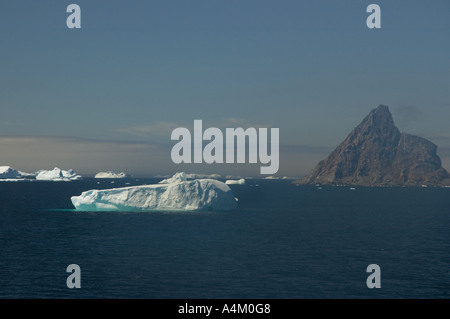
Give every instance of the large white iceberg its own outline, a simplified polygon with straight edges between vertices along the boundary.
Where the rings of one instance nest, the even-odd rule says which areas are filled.
[[[55,181],[66,181],[81,180],[82,178],[81,176],[77,174],[71,169],[67,170],[63,170],[59,168],[56,167],[52,170],[41,170],[37,172],[36,173],[36,180]]]
[[[0,166],[0,179],[12,179],[21,178],[22,176],[19,171],[16,170],[9,166]]]
[[[100,172],[95,175],[95,178],[124,178],[129,177],[129,175],[123,172],[118,173],[110,171],[105,171],[107,172]]]
[[[71,197],[71,201],[77,210],[88,211],[140,211],[144,210],[167,211],[195,211],[212,210],[216,211],[229,210],[236,208],[237,204],[237,200],[229,186],[219,181],[211,179],[200,179],[187,181],[185,173],[176,173],[169,182],[151,185],[135,186],[101,190],[91,190],[84,192],[79,196],[75,196]]]

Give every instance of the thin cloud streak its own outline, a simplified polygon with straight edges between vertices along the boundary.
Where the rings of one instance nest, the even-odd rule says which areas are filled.
[[[123,133],[130,136],[143,137],[150,137],[170,139],[171,132],[178,127],[183,127],[193,130],[193,120],[190,122],[164,122],[166,121],[145,125],[139,125],[123,128],[114,129],[115,132]],[[223,120],[216,122],[207,121],[207,120],[202,121],[204,129],[211,127],[215,127],[220,129],[241,127],[245,129],[249,127],[260,128],[269,128],[273,126],[249,122],[245,119],[235,118],[227,118]]]
[[[173,144],[167,143],[120,141],[113,141],[68,137],[24,136],[0,136],[0,149],[4,150],[0,155],[0,165],[8,165],[22,171],[34,172],[40,169],[51,169],[56,166],[65,169],[73,168],[77,173],[87,176],[91,176],[103,170],[122,171],[138,176],[145,177],[167,174],[172,174],[178,171],[197,173],[229,175],[256,176],[265,177],[259,174],[260,163],[251,164],[174,164],[171,159],[170,154]],[[282,176],[301,176],[307,174],[316,164],[328,154],[329,149],[320,147],[293,145],[280,145],[280,168],[277,175]]]

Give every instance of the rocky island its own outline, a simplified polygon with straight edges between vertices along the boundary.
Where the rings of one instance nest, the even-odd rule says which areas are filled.
[[[450,175],[441,165],[440,157],[436,154],[437,146],[428,140],[423,138],[405,133],[401,133],[395,125],[388,106],[380,105],[369,113],[364,119],[326,159],[319,162],[310,174],[295,182],[301,184],[329,184],[334,185],[339,184],[369,186],[424,186],[441,186],[450,185]]]

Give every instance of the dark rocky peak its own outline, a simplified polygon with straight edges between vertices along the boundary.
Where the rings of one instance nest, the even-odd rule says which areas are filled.
[[[450,185],[449,175],[447,171],[441,167],[441,161],[436,152],[437,146],[431,142],[423,138],[400,132],[396,126],[388,107],[384,105],[380,105],[368,114],[363,120],[329,156],[318,164],[311,173],[298,182],[309,184],[341,184],[364,185]]]
[[[394,121],[388,107],[384,105],[379,105],[377,108],[373,109],[353,131],[349,134],[350,140],[364,139],[365,140],[371,140],[372,142],[385,143],[386,139],[390,141],[397,141],[400,136],[400,133],[397,127],[395,126]]]
[[[387,105],[379,105],[379,106],[371,111],[364,119],[360,124],[359,127],[369,127],[386,128],[390,128],[395,127],[394,121]]]

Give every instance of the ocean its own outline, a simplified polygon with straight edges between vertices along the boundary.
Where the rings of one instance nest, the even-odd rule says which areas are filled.
[[[266,180],[248,179],[246,185],[230,185],[239,202],[237,210],[222,212],[76,212],[69,198],[86,190],[156,183],[158,179],[124,179],[106,180],[87,179],[73,182],[0,182],[0,298],[143,298],[147,299],[178,298],[301,299],[308,298],[450,298],[450,188],[376,187],[334,187],[296,186],[288,180]],[[69,264],[79,264],[81,288],[68,289],[65,281],[70,274],[65,270]],[[366,281],[370,274],[366,270],[369,264],[379,264],[381,288],[367,288]]]

